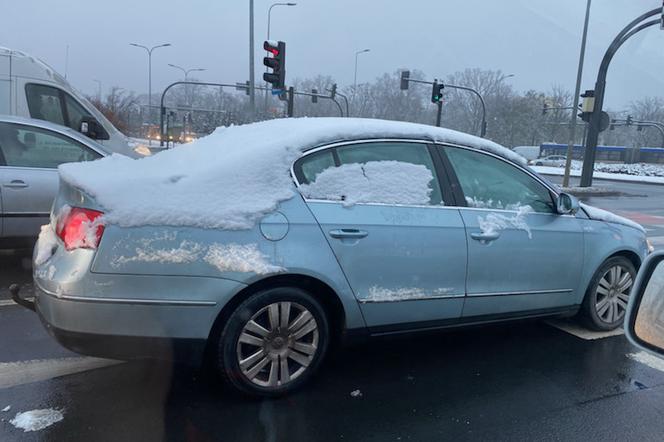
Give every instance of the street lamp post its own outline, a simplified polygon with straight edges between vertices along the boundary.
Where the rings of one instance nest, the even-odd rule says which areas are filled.
[[[353,91],[355,95],[355,93],[357,85],[357,76],[358,58],[359,54],[365,53],[370,51],[370,49],[365,49],[363,50],[357,51],[355,54],[355,59],[354,78],[354,87]]]
[[[101,102],[102,86],[101,81],[97,79],[93,79],[92,81],[96,83],[97,83],[97,99],[100,104]]]
[[[148,54],[148,119],[151,120],[152,109],[151,104],[152,99],[151,90],[151,61],[152,51],[157,48],[171,46],[171,44],[167,43],[154,46],[150,48],[139,44],[134,43],[130,43],[131,46],[142,48],[146,50]]]
[[[267,40],[270,40],[271,20],[271,15],[272,9],[276,6],[296,6],[298,3],[286,2],[277,2],[279,3],[274,3],[270,6],[268,10],[267,33]],[[269,85],[266,81],[265,86],[266,87],[265,94],[265,110],[267,113],[268,103],[268,92]],[[268,69],[266,66],[265,73]]]

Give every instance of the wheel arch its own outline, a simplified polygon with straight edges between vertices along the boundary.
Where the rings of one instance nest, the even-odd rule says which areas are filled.
[[[333,348],[339,344],[346,326],[346,313],[340,298],[331,286],[317,278],[302,274],[278,274],[261,279],[252,283],[238,292],[226,303],[217,316],[210,330],[207,341],[206,352],[209,355],[215,343],[215,337],[221,335],[221,330],[229,317],[238,306],[252,295],[263,289],[281,286],[297,287],[306,291],[314,297],[320,303],[328,317],[330,328],[330,343]]]

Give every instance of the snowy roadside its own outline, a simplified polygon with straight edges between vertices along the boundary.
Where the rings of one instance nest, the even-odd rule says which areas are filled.
[[[594,178],[618,181],[658,184],[664,184],[664,177],[652,176],[645,176],[603,172],[595,171],[593,175]],[[547,175],[556,175],[560,176],[564,175],[564,168],[547,166],[531,166],[531,169],[540,174]],[[577,169],[572,169],[570,172],[572,177],[578,177],[581,175],[581,171]]]

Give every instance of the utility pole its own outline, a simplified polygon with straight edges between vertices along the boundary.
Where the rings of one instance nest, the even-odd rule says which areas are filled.
[[[250,102],[250,106],[252,114],[255,115],[255,92],[254,88],[255,84],[254,69],[254,0],[249,0],[249,34],[249,70]]]
[[[573,149],[575,142],[576,123],[577,117],[576,111],[578,109],[584,60],[588,29],[591,0],[587,0],[586,10],[579,60],[577,71],[577,76],[574,96],[574,100],[570,119],[569,136],[564,174],[562,186],[567,188],[569,185],[570,173],[573,154]]]

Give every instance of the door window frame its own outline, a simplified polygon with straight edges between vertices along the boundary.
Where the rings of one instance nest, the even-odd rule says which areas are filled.
[[[481,208],[469,207],[454,168],[446,153],[446,149],[452,148],[457,149],[464,149],[492,157],[509,165],[524,173],[543,186],[549,193],[555,209],[555,202],[560,192],[533,172],[522,166],[506,159],[499,155],[483,150],[466,146],[444,143],[436,143],[436,150],[442,161],[446,169],[446,175],[451,183],[451,189],[458,203],[457,207],[477,210],[499,212],[514,212],[514,210],[503,209]],[[562,215],[554,211],[553,213],[536,212],[532,214],[552,216],[561,216],[576,217],[572,214]]]
[[[339,167],[341,163],[335,148],[351,145],[356,145],[374,143],[404,143],[421,144],[425,146],[431,158],[436,176],[433,177],[438,181],[442,198],[442,204],[436,205],[402,204],[393,204],[374,202],[367,202],[357,203],[356,205],[379,206],[411,207],[434,208],[448,208],[457,206],[457,202],[456,197],[451,188],[451,182],[446,169],[435,145],[429,140],[405,138],[380,138],[376,139],[361,139],[338,142],[317,146],[304,151],[302,155],[295,160],[291,166],[291,176],[298,190],[302,184],[297,176],[302,176],[296,172],[296,164],[307,156],[326,150],[332,150],[335,166]],[[344,201],[309,198],[302,195],[303,199],[307,202],[318,202],[342,204]]]

